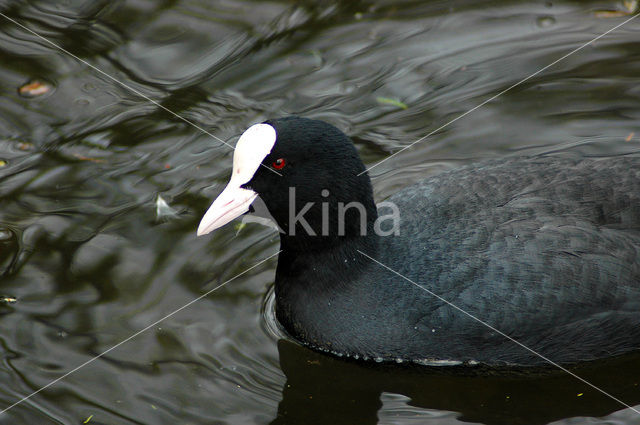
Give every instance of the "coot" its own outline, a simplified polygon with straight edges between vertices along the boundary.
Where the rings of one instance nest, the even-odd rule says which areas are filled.
[[[252,211],[260,198],[279,227],[281,246],[275,278],[276,317],[292,337],[312,348],[358,359],[436,364],[482,363],[493,365],[539,365],[546,361],[500,334],[496,329],[556,363],[568,363],[597,359],[640,348],[640,158],[570,159],[554,157],[512,158],[487,161],[445,172],[399,191],[388,199],[386,211],[376,211],[370,180],[351,140],[339,130],[322,121],[287,116],[251,126],[241,137],[235,149],[231,181],[203,217],[197,235],[206,234],[245,213]],[[492,327],[488,326],[455,309],[452,304]],[[434,294],[419,289],[400,274]]]

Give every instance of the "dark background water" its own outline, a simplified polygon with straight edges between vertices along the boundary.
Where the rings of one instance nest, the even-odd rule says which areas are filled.
[[[0,294],[0,410],[21,399],[277,251],[277,234],[253,223],[240,230],[232,224],[204,238],[194,236],[201,215],[226,182],[231,165],[232,149],[8,20],[0,16]],[[234,0],[24,1],[0,0],[1,12],[231,145],[251,123],[292,113],[327,120],[351,135],[369,166],[408,145],[630,17],[638,7],[635,1],[444,1],[258,2]],[[281,338],[274,320],[270,292],[276,260],[271,259],[1,415],[1,424],[161,424],[285,424],[399,424],[476,422],[502,424],[640,423],[640,416],[563,372],[476,375],[453,370],[367,367],[318,355]],[[371,171],[378,201],[413,181],[478,159],[518,155],[606,156],[640,153],[640,18],[621,27]],[[633,357],[583,366],[575,371],[631,405],[640,405],[640,361]],[[174,210],[157,209],[158,195]]]

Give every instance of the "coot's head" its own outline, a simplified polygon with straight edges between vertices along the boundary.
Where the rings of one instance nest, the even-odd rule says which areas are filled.
[[[222,226],[237,217],[253,210],[259,196],[281,230],[282,243],[291,247],[303,245],[308,248],[330,244],[343,237],[356,237],[371,233],[372,224],[377,217],[369,176],[365,173],[358,175],[366,170],[351,140],[334,126],[321,121],[297,117],[285,117],[254,125],[245,131],[240,138],[234,152],[232,176],[227,186],[207,211],[198,228],[198,235],[204,235]]]

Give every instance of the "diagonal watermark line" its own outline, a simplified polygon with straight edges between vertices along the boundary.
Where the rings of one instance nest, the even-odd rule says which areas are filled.
[[[37,33],[14,19],[1,12],[0,15],[1,16],[50,45],[61,51],[106,77],[125,88],[155,105],[156,106],[184,122],[232,149],[234,149],[234,147],[192,121],[178,114],[136,89],[105,72],[83,59],[65,49],[59,45]],[[280,173],[265,165],[261,164],[264,167],[282,177]]]
[[[367,168],[357,175],[359,176],[365,173],[390,159],[404,151],[421,142],[437,132],[447,127],[451,124],[468,115],[485,105],[541,73],[577,52],[588,46],[631,21],[640,15],[640,13],[634,15],[600,35],[573,50],[556,60],[530,75],[505,89],[462,114],[444,124],[417,140],[371,166]]]
[[[0,411],[0,415],[34,396],[49,387],[98,359],[156,325],[186,308],[198,301],[206,297],[215,291],[221,288],[230,282],[252,270],[280,253],[281,249],[279,251],[260,261],[247,269],[224,282],[177,309],[152,323],[144,328],[140,330],[113,346],[71,370],[30,394]]]
[[[356,250],[362,255],[415,286],[431,295],[474,320],[478,322],[511,341],[556,367],[603,394],[640,415],[640,411],[624,402],[581,377],[543,355],[530,348],[489,324],[431,291],[427,289],[405,276],[372,257],[361,251]]]

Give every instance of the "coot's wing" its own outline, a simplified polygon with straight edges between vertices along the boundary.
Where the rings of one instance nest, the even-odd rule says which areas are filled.
[[[401,236],[387,241],[394,245],[393,256],[386,259],[388,264],[477,317],[557,361],[579,358],[626,350],[632,345],[640,346],[640,158],[616,158],[596,161],[538,158],[496,163],[444,173],[399,192],[389,199],[398,204],[401,214]],[[514,359],[514,351],[500,345],[505,339],[441,302],[440,308],[433,309],[421,320],[458,338],[462,352],[469,353],[462,345],[472,344],[480,348],[477,357]],[[516,352],[523,349],[508,341]],[[411,262],[402,261],[405,256],[412,258]]]

